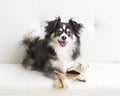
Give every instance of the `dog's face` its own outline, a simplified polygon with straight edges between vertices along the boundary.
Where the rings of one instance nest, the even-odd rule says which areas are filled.
[[[68,23],[61,22],[61,19],[59,18],[56,19],[52,21],[49,21],[47,26],[46,27],[46,33],[47,31],[46,37],[49,37],[52,41],[53,42],[61,46],[62,47],[64,47],[68,44],[72,42],[76,42],[77,38],[79,38],[79,30],[83,27],[82,24],[79,24],[71,19],[70,19]]]

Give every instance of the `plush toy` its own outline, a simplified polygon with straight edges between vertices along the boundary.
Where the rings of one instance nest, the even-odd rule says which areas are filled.
[[[85,69],[82,64],[78,64],[77,66],[72,67],[67,70],[66,74],[60,73],[62,72],[55,71],[58,77],[55,81],[54,83],[54,87],[57,88],[64,88],[65,86],[63,82],[68,79],[70,79],[74,81],[76,80],[79,81],[86,82],[86,81],[83,75],[81,74],[85,72]]]

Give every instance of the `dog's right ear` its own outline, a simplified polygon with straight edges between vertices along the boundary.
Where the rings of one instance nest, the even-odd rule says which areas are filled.
[[[61,22],[61,18],[59,17],[58,16],[55,20],[49,21],[47,22],[47,26],[45,28],[45,32],[51,33],[51,31],[52,33],[55,28],[56,26],[57,28],[58,23]]]

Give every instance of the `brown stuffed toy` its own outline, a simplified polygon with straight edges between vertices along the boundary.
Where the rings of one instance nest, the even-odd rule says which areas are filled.
[[[79,81],[86,82],[86,81],[83,75],[81,74],[86,71],[85,70],[85,69],[82,64],[78,64],[77,66],[72,67],[67,70],[66,74],[60,73],[62,72],[55,71],[58,77],[55,81],[54,86],[56,88],[64,88],[65,86],[63,82],[63,81],[67,79],[72,79],[70,80],[77,81],[75,80]]]

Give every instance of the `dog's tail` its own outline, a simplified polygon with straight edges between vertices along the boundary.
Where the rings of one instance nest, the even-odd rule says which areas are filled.
[[[22,41],[22,45],[26,46],[26,47],[30,48],[36,44],[40,39],[40,37],[38,36],[34,36],[30,33],[26,35],[25,35],[23,40]]]
[[[26,69],[33,70],[35,70],[35,66],[34,68],[35,65],[35,62],[34,57],[32,53],[32,47],[34,47],[40,39],[40,36],[36,35],[38,36],[34,36],[32,33],[28,33],[30,34],[25,35],[23,41],[22,39],[21,45],[24,45],[26,53],[24,58],[23,59],[22,63]]]

